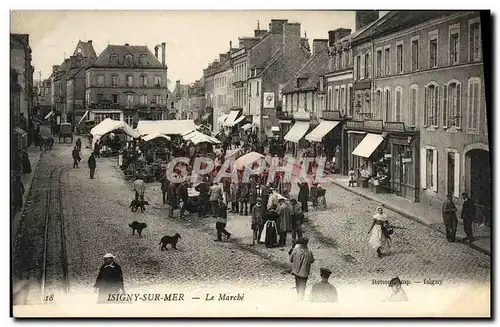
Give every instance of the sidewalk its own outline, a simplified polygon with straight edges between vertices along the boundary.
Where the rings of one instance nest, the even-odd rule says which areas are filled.
[[[440,211],[432,208],[426,208],[418,203],[414,203],[406,199],[390,194],[378,194],[373,192],[370,188],[352,187],[348,187],[348,177],[340,175],[331,175],[325,178],[325,179],[342,188],[370,200],[376,201],[389,209],[398,213],[408,218],[423,224],[440,232],[445,234],[445,230]],[[491,255],[491,232],[490,228],[485,226],[477,229],[474,233],[475,240],[471,245],[471,247],[481,252]],[[457,238],[465,238],[466,236],[463,227],[462,221],[459,219],[457,230]]]
[[[24,209],[27,203],[26,202],[30,193],[30,191],[34,176],[38,167],[39,162],[41,158],[42,153],[38,147],[32,146],[27,149],[27,150],[31,166],[31,173],[27,174],[22,174],[21,179],[25,189],[23,196],[23,206],[13,217],[11,223],[11,228],[12,234],[11,243],[14,243],[15,236],[21,222]]]

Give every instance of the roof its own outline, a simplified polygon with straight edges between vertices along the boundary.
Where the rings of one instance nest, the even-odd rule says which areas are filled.
[[[263,75],[266,71],[270,67],[283,56],[284,52],[284,46],[281,46],[271,57],[260,66],[260,67],[264,69],[258,73],[256,77],[259,77]]]
[[[328,48],[315,54],[301,67],[297,73],[291,80],[287,82],[283,88],[283,93],[290,93],[295,91],[308,90],[315,90],[319,81],[320,77],[328,70]],[[297,87],[297,79],[306,79],[305,83]]]
[[[86,42],[79,40],[74,52],[73,55],[77,55],[78,54],[77,49],[80,48],[82,49],[82,52],[84,56],[89,57],[97,57],[97,56],[91,41]]]
[[[108,45],[93,64],[89,67],[123,67],[125,63],[125,56],[129,54],[132,55],[133,65],[132,67],[139,68],[137,67],[145,68],[140,65],[140,57],[144,55],[147,56],[148,68],[164,68],[161,63],[148,48],[147,46],[123,45]],[[118,55],[118,60],[117,64],[112,65],[110,58],[114,54]]]

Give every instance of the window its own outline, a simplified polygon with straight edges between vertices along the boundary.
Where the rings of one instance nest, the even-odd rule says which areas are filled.
[[[434,84],[426,86],[424,96],[425,100],[424,105],[424,126],[433,126],[437,127],[438,125],[439,109],[438,111],[439,97],[439,90],[438,85]]]
[[[468,107],[467,116],[467,128],[469,132],[476,133],[478,132],[480,112],[480,98],[481,80],[478,78],[471,78],[468,82],[468,100],[467,109]]]
[[[259,91],[260,85],[259,81],[257,81],[256,86],[256,95],[259,96]]]
[[[339,111],[340,110],[339,105],[340,101],[339,92],[339,87],[337,87],[335,88],[334,103],[334,109],[335,111]]]
[[[392,121],[392,109],[391,104],[390,89],[385,89],[384,94],[385,92],[385,121]]]
[[[146,87],[147,85],[147,76],[141,76],[140,79],[141,86]]]
[[[250,90],[248,90],[250,98],[252,95],[252,86],[251,88],[252,84],[251,81],[249,84],[248,82],[248,88]]]
[[[469,23],[469,61],[477,61],[481,60],[481,34],[479,18],[472,20]]]
[[[361,68],[361,56],[357,56],[356,61],[356,79],[359,80],[360,80]]]
[[[376,55],[376,76],[378,77],[382,76],[382,50],[377,50]]]
[[[157,76],[155,76],[154,79],[154,84],[156,87],[160,87],[161,85],[161,77]]]
[[[396,57],[397,55],[397,73],[402,73],[404,72],[403,67],[404,57],[403,48],[403,44],[401,43],[402,44],[398,44],[396,48],[397,52]]]
[[[129,109],[133,108],[134,104],[134,95],[129,95],[131,94],[127,95],[127,108]]]
[[[382,111],[383,102],[382,93],[382,89],[381,91],[380,89],[376,91],[375,104],[375,119],[380,119],[384,118],[382,116],[383,109]]]
[[[447,153],[447,194],[452,194],[458,198],[460,189],[459,185],[460,181],[460,154],[455,150],[448,150]]]
[[[89,105],[90,103],[90,90],[86,90],[85,97],[86,105]]]
[[[125,115],[125,121],[128,125],[132,126],[133,124],[133,116],[131,115]]]
[[[100,103],[105,100],[105,98],[104,94],[97,94],[97,99],[98,103]]]
[[[390,47],[386,47],[384,51],[384,63],[385,75],[390,75]]]
[[[444,85],[443,92],[442,124],[446,128],[452,126],[457,128],[461,128],[461,87],[460,83],[454,81]]]
[[[143,67],[147,67],[148,65],[148,59],[147,55],[141,55],[139,61],[140,59],[140,65]]]
[[[98,86],[103,86],[104,84],[104,77],[103,75],[99,75],[98,77],[97,75],[97,82]]]
[[[429,33],[429,68],[433,68],[438,66],[438,31],[434,31]]]
[[[153,100],[152,99],[153,103],[154,103],[158,105],[162,103],[161,99],[161,95],[154,95]]]
[[[118,65],[118,55],[114,54],[113,53],[110,57],[110,63],[113,67],[114,66]]]
[[[118,102],[118,94],[112,94],[112,102],[115,104],[119,103]]]
[[[332,109],[333,111],[332,104],[333,91],[331,86],[328,87],[327,100],[327,110],[331,111]]]
[[[369,73],[370,61],[370,56],[369,54],[365,54],[364,67],[364,77],[368,79],[369,77]]]
[[[450,65],[457,64],[459,63],[460,41],[460,23],[450,26],[449,31],[449,63]]]
[[[402,122],[402,107],[401,109],[402,103],[402,89],[401,87],[397,87],[395,91],[395,120],[393,121],[398,122]]]
[[[424,180],[426,182],[421,184],[425,187],[424,188],[437,192],[437,153],[436,149],[425,149],[425,171],[425,176]]]
[[[411,41],[411,65],[412,63],[411,70],[414,71],[415,71],[419,69],[419,41],[418,37],[414,37]]]
[[[127,85],[128,87],[132,87],[133,85],[133,77],[130,75],[128,75],[127,78]]]
[[[352,84],[350,84],[348,85],[347,102],[347,108],[348,110],[347,114],[352,117],[353,115],[353,107],[352,103],[353,97],[353,88]]]
[[[113,75],[112,78],[112,86],[116,86],[114,87],[118,86],[118,77],[117,75]]]
[[[87,72],[86,75],[86,87],[91,87],[91,76],[90,72]]]
[[[410,126],[413,127],[417,126],[417,109],[418,103],[417,105],[418,97],[418,85],[412,85],[410,88]]]
[[[131,54],[129,54],[125,56],[125,65],[129,67],[133,66],[133,58]]]

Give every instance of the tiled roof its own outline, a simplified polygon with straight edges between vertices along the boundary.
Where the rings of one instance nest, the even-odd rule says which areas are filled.
[[[147,56],[148,68],[163,68],[163,65],[161,63],[148,48],[147,46],[140,46],[112,45],[108,45],[105,50],[101,53],[97,59],[91,67],[124,67],[125,63],[125,56],[131,53],[133,60],[133,67],[144,67],[140,65],[140,58],[143,54]],[[118,57],[118,65],[111,65],[110,55],[116,54]]]
[[[288,93],[296,91],[307,90],[312,90],[316,89],[319,79],[328,69],[328,50],[326,49],[313,55],[300,69],[297,73],[283,88],[283,93]],[[297,88],[297,79],[306,79],[306,81]]]
[[[77,45],[75,48],[74,56],[75,55],[77,55],[77,49],[80,48],[82,49],[82,52],[84,56],[91,57],[89,56],[97,57],[96,53],[92,45],[92,43],[90,43],[79,40]]]
[[[263,68],[263,70],[258,73],[256,77],[258,77],[262,76],[267,69],[271,66],[279,59],[283,56],[284,52],[284,48],[282,45],[268,60],[261,65],[260,66],[259,68]]]

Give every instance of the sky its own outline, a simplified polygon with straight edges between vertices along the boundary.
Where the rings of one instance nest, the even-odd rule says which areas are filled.
[[[229,49],[229,41],[233,41],[233,47],[238,47],[238,37],[252,36],[259,20],[261,29],[267,29],[271,19],[287,19],[291,22],[301,22],[301,36],[306,32],[311,45],[313,39],[328,39],[328,31],[341,27],[354,29],[354,11],[102,11],[11,11],[10,32],[30,34],[30,45],[32,49],[32,64],[35,68],[34,80],[47,78],[50,74],[53,65],[59,65],[64,59],[72,54],[79,40],[92,40],[94,48],[98,55],[110,44],[147,45],[154,54],[154,46],[166,41],[166,61],[168,68],[168,78],[174,86],[178,79],[184,84],[191,83],[202,77],[203,69],[211,62]]]

